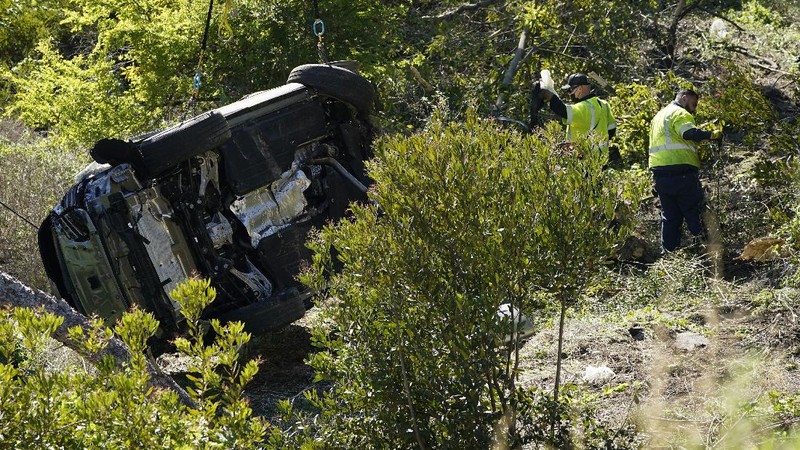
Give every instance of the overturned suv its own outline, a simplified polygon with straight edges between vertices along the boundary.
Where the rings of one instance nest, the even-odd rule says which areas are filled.
[[[286,85],[250,95],[229,105],[202,114],[169,129],[125,141],[112,139],[100,140],[90,152],[96,162],[83,172],[39,228],[39,248],[48,275],[61,297],[85,315],[95,314],[110,322],[135,305],[154,313],[161,323],[164,338],[181,329],[180,307],[167,295],[179,283],[194,275],[210,278],[218,297],[204,314],[208,318],[243,321],[248,331],[259,332],[277,329],[304,316],[311,294],[295,278],[310,255],[304,243],[310,229],[343,217],[351,201],[366,200],[364,160],[369,157],[373,130],[368,118],[376,97],[371,83],[346,66],[313,64],[296,67],[290,74]]]

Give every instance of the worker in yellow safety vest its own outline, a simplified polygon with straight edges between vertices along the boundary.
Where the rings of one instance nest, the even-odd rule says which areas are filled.
[[[721,130],[705,131],[696,127],[693,114],[696,110],[700,96],[693,90],[683,89],[677,93],[675,100],[658,112],[651,122],[649,150],[649,167],[652,173],[661,208],[661,243],[664,251],[673,251],[679,247],[681,240],[681,230],[684,220],[695,242],[699,242],[702,235],[701,215],[705,200],[704,194],[699,178],[700,161],[695,144],[704,140],[721,138]]]
[[[558,96],[546,80],[540,80],[540,94],[543,99],[549,101],[550,110],[566,124],[566,141],[573,142],[580,138],[594,137],[598,147],[604,150],[608,149],[610,140],[614,137],[617,127],[615,118],[607,101],[600,99],[592,88],[587,76],[581,73],[577,73],[569,76],[562,89],[567,91],[577,102],[573,104],[565,104]]]

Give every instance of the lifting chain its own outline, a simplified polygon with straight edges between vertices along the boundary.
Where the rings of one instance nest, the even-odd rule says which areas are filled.
[[[317,51],[319,59],[321,63],[328,63],[328,57],[323,38],[325,31],[325,25],[320,16],[317,0],[313,0],[314,17],[315,17],[312,27],[313,34],[317,37]]]
[[[209,5],[207,13],[203,35],[198,57],[198,62],[193,79],[192,90],[181,121],[185,121],[192,105],[196,102],[202,82],[202,69],[207,42],[213,8],[214,0],[209,0]]]
[[[209,5],[206,17],[202,40],[198,56],[198,61],[193,79],[192,89],[182,120],[185,120],[192,106],[197,100],[202,83],[202,71],[207,44],[214,3],[214,0],[209,0]],[[225,0],[224,8],[222,16],[222,21],[218,33],[222,40],[229,40],[233,35],[233,31],[228,21],[231,8],[232,0]]]

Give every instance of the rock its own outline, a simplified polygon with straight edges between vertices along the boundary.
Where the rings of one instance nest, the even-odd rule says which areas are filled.
[[[61,318],[63,322],[56,329],[52,336],[56,340],[73,350],[94,364],[102,364],[106,357],[111,358],[118,367],[124,367],[130,360],[130,351],[123,341],[116,337],[109,339],[104,348],[98,352],[90,353],[70,336],[69,329],[73,327],[79,327],[89,331],[92,327],[87,317],[76,311],[64,300],[50,295],[41,291],[35,291],[22,283],[12,276],[0,271],[0,307],[27,308],[49,312]],[[146,364],[146,369],[150,376],[148,385],[155,388],[168,389],[174,390],[184,404],[195,408],[195,404],[187,392],[170,377],[165,375],[148,360]]]
[[[631,327],[628,330],[629,333],[634,340],[641,341],[645,339],[646,338],[646,334],[644,332],[644,328],[636,324]]]
[[[184,373],[188,373],[188,368],[192,362],[192,358],[188,356],[177,353],[164,353],[156,358],[156,361],[159,367],[165,374],[172,375]]]
[[[615,374],[613,370],[608,367],[604,365],[598,366],[593,366],[589,365],[585,370],[582,378],[584,382],[592,384],[599,385],[604,384],[614,377]]]
[[[684,332],[675,336],[675,347],[681,350],[692,351],[699,347],[707,347],[711,342],[705,337],[697,333],[691,332]]]

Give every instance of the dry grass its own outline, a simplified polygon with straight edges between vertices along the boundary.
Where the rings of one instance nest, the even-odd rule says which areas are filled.
[[[0,200],[7,206],[0,206],[0,270],[8,273],[32,287],[44,290],[49,290],[49,284],[43,270],[38,249],[37,236],[38,226],[72,182],[74,175],[85,162],[71,152],[45,147],[41,141],[27,144],[29,146],[4,146],[0,135]]]

